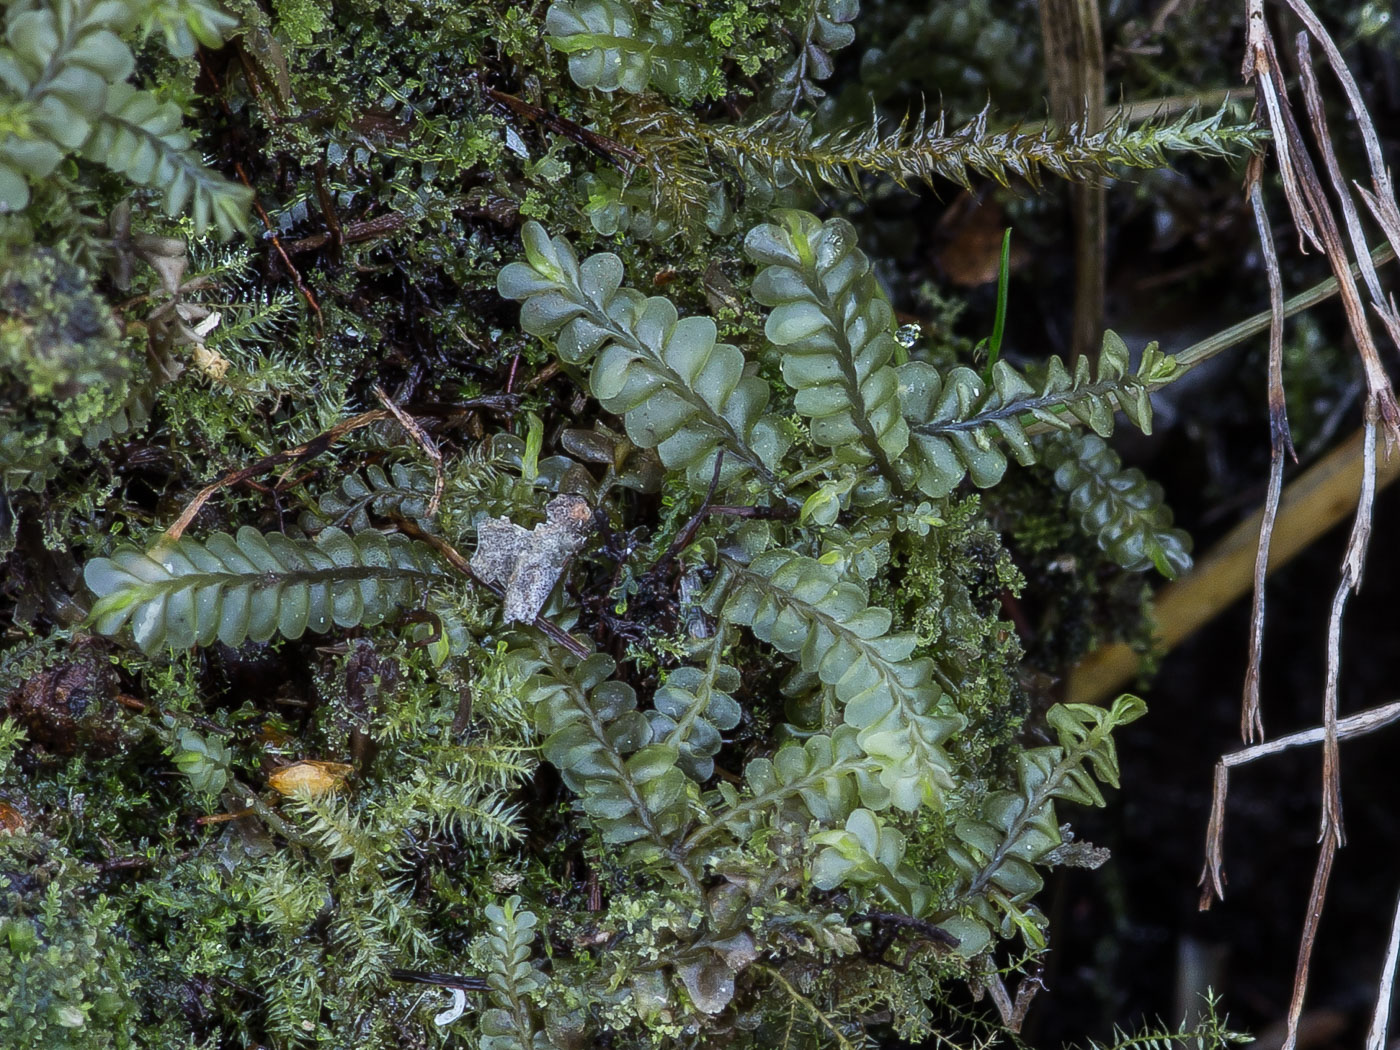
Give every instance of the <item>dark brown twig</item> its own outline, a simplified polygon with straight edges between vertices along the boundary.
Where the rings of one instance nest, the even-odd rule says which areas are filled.
[[[341,248],[344,242],[344,238],[337,211],[327,185],[325,159],[321,159],[316,162],[314,172],[316,189],[330,239],[332,261],[338,264],[341,259]]]
[[[538,123],[579,144],[619,167],[618,158],[622,158],[634,165],[640,165],[644,158],[639,152],[614,139],[586,129],[572,121],[504,92],[488,87],[483,87],[483,93],[525,119]]]
[[[454,989],[473,990],[485,990],[488,986],[486,979],[482,977],[434,973],[393,968],[387,971],[389,978],[396,981],[426,984]]]
[[[252,205],[266,228],[268,237],[284,264],[298,291],[309,305],[316,317],[318,338],[324,336],[324,320],[320,306],[315,296],[305,284],[299,272],[284,249],[277,234],[276,229],[255,195],[252,199]],[[250,190],[254,189],[241,163],[235,163],[234,167],[240,179]]]
[[[363,413],[345,420],[307,442],[292,449],[266,456],[250,466],[229,472],[200,490],[174,523],[164,533],[162,542],[177,540],[210,497],[223,488],[249,480],[283,464],[296,464],[320,454],[346,434],[361,427],[392,417],[389,411],[380,409]]]
[[[391,213],[365,220],[349,223],[339,230],[340,245],[381,238],[397,231],[406,223],[401,213]],[[332,241],[333,234],[328,232],[313,235],[287,243],[284,247],[285,253],[289,255],[301,254],[319,249]]]

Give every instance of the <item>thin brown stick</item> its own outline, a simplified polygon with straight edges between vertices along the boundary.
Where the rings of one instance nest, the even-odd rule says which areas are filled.
[[[319,159],[314,168],[315,183],[324,219],[330,239],[332,260],[338,264],[341,260],[341,249],[344,241],[344,237],[335,203],[327,185],[326,165],[324,159]]]
[[[433,464],[435,478],[433,494],[428,504],[426,516],[430,519],[436,516],[445,488],[445,479],[442,454],[433,440],[414,419],[390,399],[379,385],[375,383],[373,390],[377,398],[424,451]]]
[[[1066,127],[1079,126],[1089,133],[1101,131],[1106,121],[1105,104],[1104,53],[1098,0],[1040,0],[1039,7],[1052,116]],[[1086,356],[1095,360],[1102,337],[1105,292],[1106,218],[1106,192],[1101,179],[1071,187],[1075,227],[1075,287],[1071,357]]]
[[[639,152],[614,139],[589,130],[576,123],[507,93],[485,86],[482,93],[520,116],[543,125],[592,151],[616,166],[619,157],[635,165],[642,163],[644,159]]]
[[[1303,930],[1300,941],[1293,988],[1287,1020],[1287,1034],[1281,1050],[1296,1050],[1298,1029],[1304,1002],[1312,955],[1338,844],[1335,838],[1328,836],[1322,840],[1308,903]]]
[[[1286,88],[1263,9],[1263,0],[1247,0],[1247,41],[1242,73],[1244,81],[1256,81],[1256,114],[1262,105],[1274,138],[1274,146],[1283,188],[1300,237],[1300,247],[1305,250],[1307,240],[1322,248],[1307,208],[1304,204],[1292,160],[1295,138],[1281,132],[1287,123],[1280,95],[1286,98]]]
[[[1249,653],[1241,715],[1241,736],[1248,743],[1264,736],[1260,702],[1260,690],[1265,612],[1265,586],[1271,542],[1282,492],[1285,447],[1293,453],[1287,418],[1282,373],[1284,309],[1281,277],[1271,227],[1263,200],[1261,183],[1262,165],[1257,158],[1251,158],[1248,170],[1249,197],[1257,225],[1268,281],[1271,313],[1268,392],[1270,447],[1271,456],[1268,489],[1262,513],[1254,570]]]
[[[1367,400],[1363,433],[1363,465],[1361,494],[1345,556],[1342,570],[1329,615],[1324,711],[1326,733],[1323,751],[1323,811],[1319,836],[1324,840],[1331,838],[1339,848],[1344,841],[1341,813],[1340,780],[1340,763],[1337,735],[1337,712],[1341,657],[1341,621],[1349,595],[1360,588],[1366,551],[1369,545],[1376,488],[1377,407],[1374,400]]]
[[[1397,967],[1400,962],[1400,900],[1397,905],[1382,971],[1373,1019],[1367,1037],[1366,1050],[1382,1050],[1386,1047],[1390,1010]]]
[[[283,262],[295,286],[312,310],[316,319],[318,338],[324,335],[324,320],[320,306],[315,296],[304,282],[300,273],[292,262],[288,253],[283,247],[277,233],[277,229],[255,195],[252,200],[252,205],[268,232],[269,239]],[[234,167],[240,179],[250,190],[254,188],[241,163],[235,163]]]
[[[272,454],[247,467],[230,472],[201,489],[177,519],[163,534],[162,543],[177,540],[209,499],[221,489],[246,481],[283,464],[300,462],[320,454],[346,434],[354,430],[391,417],[387,410],[372,410],[345,420],[307,442],[292,449]]]
[[[391,213],[373,218],[347,224],[342,229],[340,235],[340,244],[346,244],[375,239],[386,236],[399,230],[406,221],[403,213]],[[330,232],[310,236],[286,243],[283,248],[288,255],[294,255],[316,250],[331,242],[334,237]]]

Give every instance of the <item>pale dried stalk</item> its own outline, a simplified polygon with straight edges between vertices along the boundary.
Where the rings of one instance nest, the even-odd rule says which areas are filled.
[[[1349,188],[1330,143],[1330,133],[1317,80],[1312,67],[1308,35],[1299,32],[1296,42],[1303,92],[1309,116],[1334,193],[1340,204],[1349,239],[1362,277],[1371,297],[1372,308],[1385,326],[1393,342],[1400,348],[1400,317],[1392,301],[1386,301]],[[1384,229],[1388,224],[1400,232],[1400,218],[1386,172],[1381,167],[1379,176],[1375,175],[1376,165],[1372,160],[1374,186],[1381,195],[1365,194],[1368,205]],[[1388,430],[1388,442],[1398,435]],[[1369,115],[1361,122],[1369,126]],[[1393,243],[1395,235],[1386,231]]]
[[[384,390],[377,383],[373,388],[376,397],[393,416],[400,425],[423,450],[433,464],[434,474],[434,491],[426,510],[426,516],[430,519],[436,517],[445,489],[445,480],[442,454],[433,440],[413,417],[392,401]]]
[[[1254,569],[1249,658],[1245,680],[1241,719],[1241,736],[1247,743],[1263,739],[1264,733],[1261,712],[1260,695],[1265,607],[1265,584],[1269,561],[1269,552],[1282,492],[1285,446],[1296,462],[1288,426],[1282,372],[1284,306],[1281,277],[1271,227],[1263,201],[1261,183],[1261,163],[1253,157],[1248,168],[1247,182],[1267,274],[1270,297],[1270,335],[1268,397],[1271,459],[1268,489],[1262,515]]]
[[[1066,128],[1080,123],[1090,133],[1101,131],[1105,123],[1104,53],[1098,0],[1040,0],[1039,8],[1052,116]],[[1106,225],[1106,193],[1101,180],[1071,186],[1075,226],[1075,283],[1073,328],[1071,344],[1072,358],[1096,355],[1102,339],[1105,290]]]
[[[390,417],[390,413],[383,410],[372,410],[343,421],[309,441],[292,449],[272,454],[245,468],[230,472],[201,489],[177,519],[163,534],[160,543],[176,541],[209,499],[221,489],[248,480],[283,464],[293,464],[320,454],[341,437],[352,431]]]
[[[1230,769],[1295,748],[1322,742],[1326,736],[1326,727],[1318,726],[1226,754],[1218,761],[1215,769],[1212,807],[1206,841],[1206,862],[1200,881],[1203,888],[1201,910],[1208,909],[1213,899],[1224,899],[1223,851],[1223,831]],[[1337,739],[1342,740],[1363,736],[1400,720],[1400,701],[1394,701],[1339,720],[1336,726]]]
[[[1400,900],[1397,905],[1382,971],[1375,1009],[1366,1044],[1366,1050],[1385,1050],[1390,1011],[1397,966],[1400,961]]]
[[[1246,81],[1253,78],[1273,135],[1281,179],[1303,250],[1310,241],[1324,252],[1337,279],[1349,327],[1358,347],[1368,391],[1365,407],[1362,488],[1344,563],[1329,615],[1323,722],[1323,793],[1319,835],[1320,849],[1302,935],[1283,1050],[1294,1050],[1316,934],[1336,851],[1343,844],[1337,704],[1340,663],[1341,620],[1349,595],[1359,587],[1371,530],[1376,481],[1377,428],[1384,427],[1388,449],[1400,436],[1400,406],[1380,359],[1337,221],[1286,98],[1285,80],[1264,15],[1263,0],[1246,0],[1247,38],[1243,72]],[[1304,92],[1313,133],[1341,209],[1351,248],[1376,311],[1392,337],[1400,345],[1400,315],[1382,293],[1357,213],[1333,150],[1308,47],[1309,34],[1320,43],[1349,100],[1365,142],[1374,193],[1364,199],[1388,233],[1400,229],[1400,213],[1361,92],[1334,43],[1305,0],[1285,0],[1308,28],[1297,40]],[[1216,772],[1217,799],[1212,811],[1207,869],[1214,889],[1219,892],[1219,836],[1223,822],[1224,764]],[[1256,650],[1253,641],[1242,722],[1247,735],[1258,727]],[[1256,561],[1256,617],[1262,617],[1261,575]],[[1258,619],[1252,626],[1255,639],[1263,630]]]

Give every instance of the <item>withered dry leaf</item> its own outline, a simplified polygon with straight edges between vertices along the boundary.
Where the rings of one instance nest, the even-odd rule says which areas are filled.
[[[592,509],[582,497],[561,494],[547,505],[547,521],[528,530],[504,518],[487,518],[478,525],[478,547],[471,560],[471,568],[479,578],[505,589],[503,612],[505,621],[531,623],[536,619],[558,580],[569,557],[581,548],[592,526]]]
[[[353,766],[344,763],[315,760],[303,760],[281,768],[269,775],[268,782],[273,789],[284,795],[304,794],[316,797],[337,792],[353,771]]]
[[[22,813],[12,805],[4,800],[0,800],[0,833],[17,833],[25,831],[28,823]]]

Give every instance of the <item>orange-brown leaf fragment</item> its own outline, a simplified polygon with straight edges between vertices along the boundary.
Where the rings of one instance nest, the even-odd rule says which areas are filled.
[[[0,833],[16,833],[23,832],[27,827],[27,822],[19,810],[9,803],[0,798]]]
[[[269,775],[268,782],[271,787],[283,795],[303,794],[315,797],[337,792],[353,770],[353,766],[344,763],[315,760],[303,760],[281,768]]]

